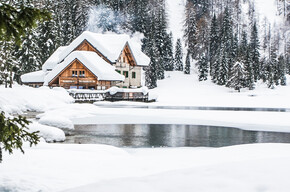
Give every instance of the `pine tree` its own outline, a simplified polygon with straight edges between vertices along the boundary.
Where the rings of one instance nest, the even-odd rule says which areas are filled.
[[[158,50],[159,54],[158,55],[160,56],[159,61],[157,64],[157,77],[159,80],[164,79],[164,68],[166,64],[165,62],[167,54],[166,55],[165,44],[165,39],[168,34],[167,34],[166,30],[167,26],[167,22],[165,12],[165,4],[164,6],[162,5],[166,2],[162,0],[158,0],[160,1],[160,5],[158,9],[157,8],[156,21],[156,29],[155,38],[156,46]]]
[[[243,85],[246,78],[246,71],[245,71],[243,63],[237,61],[233,66],[231,70],[230,77],[227,83],[227,86],[231,88],[233,88],[239,92],[240,92],[240,89],[243,88]]]
[[[149,31],[148,30],[147,24],[150,22],[149,15],[149,8],[148,4],[149,4],[148,0],[133,0],[131,4],[132,8],[130,12],[133,16],[134,15],[132,23],[133,28],[133,32],[137,32],[136,31],[143,33],[146,37],[146,35]]]
[[[15,46],[14,42],[6,41],[0,41],[0,64],[0,83],[3,84],[1,83],[5,84],[5,88],[9,87],[12,88],[14,74],[18,71],[19,67],[19,63],[17,58],[15,56]]]
[[[280,76],[278,70],[278,59],[277,52],[278,50],[275,44],[274,43],[271,45],[270,54],[270,62],[269,60],[272,70],[272,74],[273,82],[275,85],[279,85]],[[272,79],[268,80],[269,81]]]
[[[2,149],[9,152],[11,154],[12,154],[14,149],[20,149],[23,154],[25,152],[24,151],[22,147],[24,142],[29,142],[30,146],[35,145],[39,142],[39,139],[38,132],[34,132],[30,133],[28,131],[27,124],[28,126],[30,122],[25,118],[20,116],[12,119],[6,118],[3,112],[1,112],[0,115],[0,128],[1,126],[0,133],[0,164],[2,161]]]
[[[220,51],[220,55],[217,65],[217,79],[216,81],[218,85],[225,85],[228,79],[228,75],[227,62],[227,54],[222,50],[224,50],[223,46],[221,46]]]
[[[228,7],[226,7],[224,12],[224,16],[220,32],[220,39],[221,41],[219,49],[219,56],[217,68],[217,83],[220,85],[225,85],[228,79],[230,69],[232,66],[233,59],[232,58],[232,46],[233,38],[232,21],[230,12]]]
[[[243,60],[243,61],[245,64],[246,75],[245,86],[249,88],[251,90],[255,89],[254,88],[254,73],[252,63],[250,57],[250,52],[248,48],[244,59]]]
[[[210,74],[212,78],[213,82],[215,82],[217,78],[217,72],[218,54],[219,53],[218,51],[220,42],[219,35],[218,23],[216,17],[216,15],[214,15],[211,23],[210,38],[209,52],[210,62]]]
[[[185,14],[186,16],[184,24],[184,34],[185,44],[193,59],[194,57],[194,60],[197,56],[197,46],[196,48],[197,42],[197,26],[195,10],[194,5],[191,1],[187,1],[186,6],[186,12]]]
[[[190,55],[188,50],[187,52],[185,66],[184,74],[185,73],[186,74],[190,74],[190,65],[191,67],[190,60]]]
[[[278,76],[280,80],[280,84],[283,86],[287,85],[286,84],[286,69],[285,60],[283,56],[284,55],[280,55],[278,59]]]
[[[150,58],[151,60],[149,65],[147,69],[146,70],[146,86],[150,89],[157,87],[157,69],[156,69],[158,61],[158,58],[155,53],[157,52],[157,49],[154,42],[152,43],[152,47],[150,51]]]
[[[286,54],[285,57],[286,68],[286,72],[289,76],[290,74],[290,58],[288,54]],[[290,46],[289,45],[289,47],[290,47]]]
[[[256,81],[260,79],[260,67],[259,69],[260,63],[259,65],[260,55],[259,51],[260,45],[259,40],[257,26],[255,21],[252,27],[250,42],[250,57],[253,68],[253,70],[254,80]]]
[[[244,30],[242,33],[242,38],[241,43],[239,47],[239,58],[244,65],[245,67],[246,75],[244,87],[248,87],[250,90],[254,88],[254,75],[253,64],[251,60],[250,53],[250,46],[248,43],[247,33]]]
[[[264,57],[262,57],[260,61],[260,78],[263,80],[264,84],[267,80],[267,59]]]
[[[204,54],[201,58],[199,62],[198,63],[199,77],[199,81],[205,81],[207,80],[208,72],[208,61],[206,55]]]
[[[165,54],[164,61],[165,65],[164,67],[165,71],[173,71],[174,69],[174,61],[173,52],[172,31],[170,34],[166,35],[166,37],[164,41],[165,41],[164,44],[164,50]]]
[[[266,64],[266,72],[265,76],[266,74],[268,88],[269,88],[273,89],[274,87],[274,68],[273,64],[269,59]]]
[[[182,46],[180,38],[179,40],[178,38],[176,43],[175,50],[175,64],[174,62],[175,67],[174,67],[176,71],[183,71],[183,57]]]
[[[28,34],[23,40],[22,46],[17,48],[16,51],[15,56],[19,59],[17,59],[19,64],[18,69],[15,75],[14,79],[18,82],[20,83],[20,76],[25,73],[32,72],[40,69],[42,64],[44,64],[40,61],[41,55],[39,55],[40,49],[37,44],[38,39],[38,34],[35,30],[31,30]]]
[[[238,39],[238,35],[236,32],[233,38],[232,43],[231,47],[232,45],[231,53],[232,63],[236,63],[236,62],[238,58],[239,46]]]

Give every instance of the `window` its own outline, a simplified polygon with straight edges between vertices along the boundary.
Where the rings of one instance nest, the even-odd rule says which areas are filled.
[[[85,77],[85,71],[79,71],[79,77]]]
[[[136,77],[136,72],[132,72],[132,78],[135,79]]]
[[[120,74],[121,74],[121,71],[119,70],[115,70]]]
[[[128,71],[123,71],[123,75],[127,78],[128,78]]]
[[[72,71],[72,77],[77,77],[77,71]]]

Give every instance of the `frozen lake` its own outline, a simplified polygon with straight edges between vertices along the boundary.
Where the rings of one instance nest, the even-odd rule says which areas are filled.
[[[129,124],[123,125],[75,125],[75,130],[69,133],[72,135],[67,136],[65,143],[97,144],[106,144],[118,147],[218,147],[254,143],[290,143],[290,133],[269,132],[253,131],[249,131],[233,128],[211,126],[189,125],[161,125],[151,124],[147,125]]]

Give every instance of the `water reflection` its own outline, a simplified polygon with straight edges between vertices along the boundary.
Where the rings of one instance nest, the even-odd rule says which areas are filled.
[[[252,131],[248,131],[232,128],[210,126],[188,125],[76,125],[72,136],[67,136],[67,139],[65,143],[100,144],[107,144],[119,147],[182,147],[186,146],[195,147],[199,146],[212,147],[220,147],[240,144],[255,143],[290,143],[290,133],[264,132]]]

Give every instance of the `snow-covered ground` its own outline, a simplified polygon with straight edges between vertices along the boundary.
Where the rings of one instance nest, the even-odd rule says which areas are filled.
[[[0,86],[0,111],[6,112],[6,116],[14,114],[22,114],[27,111],[32,111],[43,112],[56,107],[66,106],[66,105],[74,102],[73,98],[69,96],[66,90],[62,88],[58,88],[50,89],[48,87],[34,88],[28,87],[26,86],[14,85],[13,88],[5,88],[4,86]],[[68,120],[61,119],[61,115],[57,118],[54,116],[53,120],[49,119],[49,117],[42,119],[42,124],[35,122],[29,125],[30,132],[36,131],[40,131],[40,136],[44,138],[47,142],[60,141],[65,141],[65,136],[64,131],[55,127],[66,128],[73,128],[73,124]],[[49,124],[51,126],[45,126]],[[60,119],[58,122],[56,120]],[[56,124],[52,122],[57,122]],[[53,127],[55,125],[59,126]]]
[[[69,96],[65,89],[61,88],[57,88],[51,89],[47,87],[42,87],[37,89],[25,86],[15,85],[14,84],[13,88],[5,88],[4,86],[0,86],[0,110],[12,114],[20,114],[26,111],[37,111],[42,112],[47,110],[56,106],[61,106],[75,101]]]
[[[4,153],[4,160],[0,167],[0,191],[92,191],[147,191],[251,191],[288,191],[290,185],[288,181],[290,154],[286,152],[290,150],[290,144],[263,144],[245,145],[217,148],[187,148],[125,149],[102,145],[46,144],[41,142],[38,146],[31,148],[25,146],[25,156],[18,151],[11,155]],[[64,89],[53,89],[43,88],[37,89],[21,86],[16,86],[12,89],[0,88],[0,108],[10,113],[20,113],[26,110],[35,110],[44,112],[38,115],[40,121],[31,125],[31,131],[40,130],[43,137],[48,141],[63,140],[64,136],[60,129],[42,125],[38,123],[69,128],[73,124],[88,124],[97,123],[101,124],[144,123],[218,125],[253,130],[290,132],[290,112],[235,111],[168,109],[124,108],[108,108],[90,104],[75,104]],[[214,85],[210,81],[198,82],[196,75],[184,75],[179,72],[166,73],[166,79],[158,82],[158,88],[151,90],[151,94],[159,94],[157,103],[145,103],[119,102],[114,103],[98,102],[97,104],[108,105],[125,104],[129,105],[194,106],[268,107],[290,108],[289,98],[290,94],[289,77],[287,87],[277,87],[273,90],[269,89],[263,84],[259,84],[254,91],[244,90],[240,93],[227,88]]]
[[[288,176],[290,171],[289,160],[290,162],[289,144],[259,144],[245,145],[217,148],[172,148],[124,149],[103,145],[71,145],[42,143],[32,148],[25,147],[25,155],[15,152],[11,157],[4,152],[4,161],[0,166],[0,191],[19,191],[23,192],[46,191],[76,191],[121,192],[138,191],[143,192],[194,191],[200,191],[243,192],[260,191],[283,192],[289,191],[290,185]]]
[[[161,105],[206,106],[235,107],[257,107],[280,108],[290,108],[290,104],[289,100],[290,94],[290,76],[287,76],[287,86],[279,86],[274,89],[269,89],[265,83],[259,82],[254,90],[242,89],[240,93],[231,89],[213,84],[210,80],[201,82],[198,81],[198,76],[195,74],[188,75],[184,75],[183,72],[167,72],[165,80],[158,81],[158,87],[150,92],[158,95],[158,100],[157,105]]]

